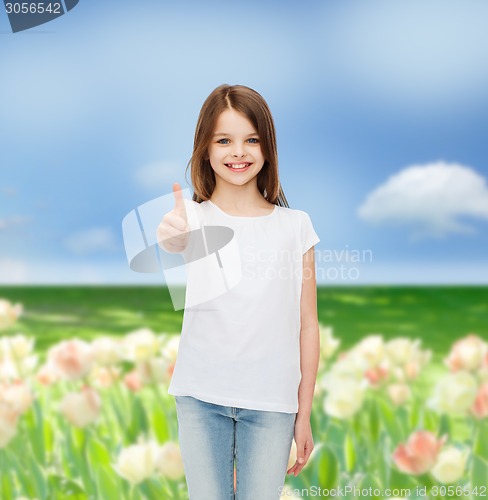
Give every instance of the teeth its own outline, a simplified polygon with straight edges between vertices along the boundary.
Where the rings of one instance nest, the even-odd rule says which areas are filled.
[[[241,165],[225,164],[229,167],[236,169],[241,169],[249,166],[250,164],[248,163],[246,164]]]

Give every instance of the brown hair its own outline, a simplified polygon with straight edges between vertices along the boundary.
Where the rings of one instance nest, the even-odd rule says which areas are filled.
[[[289,206],[280,184],[278,172],[278,159],[275,128],[273,119],[267,103],[259,93],[247,86],[223,84],[215,89],[206,99],[201,109],[196,126],[192,156],[188,164],[187,169],[191,166],[191,178],[194,189],[193,200],[199,203],[209,199],[216,185],[215,175],[208,158],[208,150],[217,120],[222,112],[230,108],[245,115],[255,128],[259,136],[261,148],[265,161],[263,166],[257,176],[257,185],[258,189],[265,199],[276,205],[287,207]]]

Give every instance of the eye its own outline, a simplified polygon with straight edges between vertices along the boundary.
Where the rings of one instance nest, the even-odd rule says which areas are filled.
[[[255,144],[259,143],[259,139],[257,138],[250,138],[249,141],[254,144]]]
[[[224,141],[228,141],[230,140],[223,138],[225,139],[221,139],[217,141],[217,143],[222,144],[226,144],[229,142],[221,142]]]

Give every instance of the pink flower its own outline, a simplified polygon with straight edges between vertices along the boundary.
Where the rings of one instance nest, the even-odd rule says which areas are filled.
[[[416,475],[422,474],[428,471],[434,466],[440,449],[447,439],[447,435],[443,435],[439,440],[432,432],[419,430],[411,434],[406,445],[401,443],[393,453],[393,459],[397,467],[403,472]]]
[[[384,381],[388,378],[389,374],[388,368],[380,365],[372,368],[367,369],[364,374],[366,378],[372,386],[378,386]]]
[[[36,375],[36,380],[41,384],[47,386],[51,385],[59,381],[60,375],[56,368],[53,364],[48,362],[41,366],[38,371]]]
[[[0,404],[4,404],[8,406],[12,415],[19,416],[27,411],[33,402],[34,396],[30,387],[28,384],[20,380],[17,380],[10,384],[0,387]]]
[[[136,370],[134,370],[124,376],[124,383],[128,389],[132,391],[133,392],[137,392],[141,389],[142,385],[139,374]]]
[[[486,418],[488,415],[488,382],[483,384],[479,387],[475,401],[472,406],[471,409],[472,414],[477,418],[480,419]]]
[[[53,364],[59,373],[64,379],[71,380],[77,380],[88,374],[91,369],[93,362],[93,352],[89,343],[77,339],[62,342],[51,348],[48,352],[48,361]]]
[[[91,387],[85,386],[80,393],[69,393],[66,395],[61,403],[59,408],[61,412],[70,423],[78,427],[84,427],[96,420],[100,412],[101,406],[101,401],[97,392]]]
[[[14,438],[17,433],[17,423],[18,417],[16,413],[6,404],[0,401],[0,448],[4,447]]]
[[[483,358],[487,355],[488,344],[475,334],[471,333],[465,337],[456,341],[452,347],[448,357],[445,359],[445,363],[452,372],[460,370],[473,371],[479,369],[483,363]]]
[[[488,349],[483,358],[482,364],[482,367],[488,367]]]

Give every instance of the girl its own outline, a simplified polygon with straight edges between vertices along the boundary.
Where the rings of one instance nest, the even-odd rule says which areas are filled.
[[[203,226],[231,228],[240,261],[237,265],[224,249],[216,253],[219,266],[226,271],[226,291],[185,310],[178,355],[168,393],[175,396],[178,424],[178,434],[190,500],[274,500],[280,498],[286,473],[297,475],[306,464],[314,447],[310,422],[311,409],[319,358],[319,332],[317,316],[314,245],[320,241],[306,212],[289,208],[279,181],[275,127],[269,108],[260,94],[244,85],[221,85],[212,92],[202,107],[197,124],[191,161],[191,175],[194,192],[192,201],[183,199],[179,184],[174,183],[175,208],[164,216],[158,228],[158,242],[168,252],[181,252],[189,263],[195,259],[189,250],[199,248],[197,236]],[[287,469],[293,437],[297,446],[297,461]],[[189,211],[196,205],[201,218],[198,225],[190,221]],[[214,289],[219,278],[215,277],[199,285],[204,290]],[[230,276],[238,277],[229,288]]]

